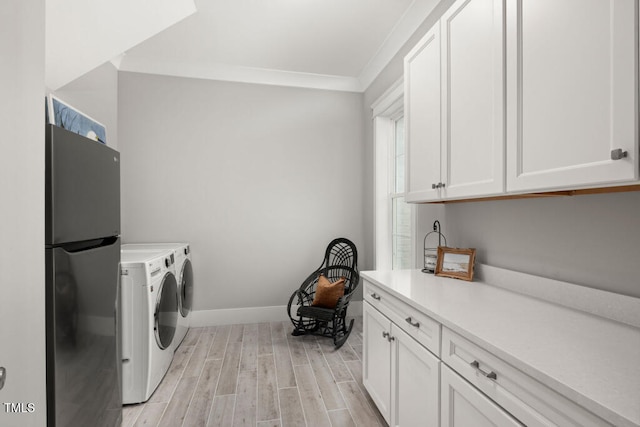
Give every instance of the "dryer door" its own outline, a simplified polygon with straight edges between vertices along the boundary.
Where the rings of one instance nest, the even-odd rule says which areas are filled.
[[[193,274],[192,265],[189,259],[185,259],[182,269],[181,278],[181,300],[180,309],[182,317],[187,317],[192,308],[193,292]]]
[[[168,272],[165,275],[160,286],[156,303],[156,307],[154,315],[155,321],[154,329],[157,344],[162,349],[166,349],[171,345],[176,329],[178,312],[177,283],[174,274]]]

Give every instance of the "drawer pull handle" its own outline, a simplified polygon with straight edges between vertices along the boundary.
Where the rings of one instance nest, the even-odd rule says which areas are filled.
[[[497,375],[496,373],[492,371],[488,373],[479,368],[479,361],[475,360],[469,364],[488,379],[497,380]]]
[[[410,325],[418,328],[420,327],[420,323],[416,321],[416,322],[413,321],[411,317],[409,317],[405,319],[406,322],[410,324]]]
[[[389,332],[384,331],[382,334],[383,338],[385,338],[390,342],[395,340],[395,337],[391,336]]]
[[[628,152],[623,150],[619,148],[611,151],[611,160],[620,160],[620,159],[628,157]]]
[[[381,298],[380,296],[375,293],[373,293],[369,295],[374,299],[379,301]]]

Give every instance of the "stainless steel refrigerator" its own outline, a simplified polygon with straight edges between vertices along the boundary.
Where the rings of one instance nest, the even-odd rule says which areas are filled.
[[[120,166],[119,153],[105,145],[52,125],[46,125],[45,190],[46,204],[45,244],[46,272],[46,321],[47,427],[75,427],[80,426],[109,427],[120,426],[122,417],[121,379],[118,322],[120,239]]]

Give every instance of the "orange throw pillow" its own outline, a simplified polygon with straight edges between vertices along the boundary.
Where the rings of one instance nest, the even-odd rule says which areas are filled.
[[[325,276],[321,274],[318,281],[312,306],[333,309],[335,308],[340,297],[344,295],[345,280],[344,276],[335,282],[331,283]]]

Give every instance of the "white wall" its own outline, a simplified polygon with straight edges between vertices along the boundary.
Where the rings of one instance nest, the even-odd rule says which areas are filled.
[[[359,248],[363,247],[363,180],[364,176],[362,94],[168,77],[120,72],[118,101],[119,147],[122,154],[122,213],[124,242],[187,241],[191,243],[195,277],[194,310],[205,310],[286,305],[290,295],[321,262],[326,245],[336,236],[351,238]]]
[[[0,158],[0,196],[1,200],[0,219],[0,235],[2,239],[0,250],[0,366],[7,368],[7,381],[0,394],[0,425],[9,427],[20,426],[43,426],[46,422],[45,377],[45,341],[44,200],[44,0],[8,0],[3,3],[0,18],[0,78],[3,100],[0,104],[0,128],[2,151]],[[34,403],[34,413],[7,413],[4,403]]]
[[[478,262],[633,296],[640,298],[640,283],[638,276],[640,233],[640,192],[550,198],[452,204],[446,206],[444,226],[453,244],[462,247],[476,247]]]
[[[107,145],[118,150],[117,113],[118,71],[109,61],[100,66],[54,92],[56,96],[104,125],[106,129]]]
[[[615,292],[640,297],[640,283],[637,278],[638,248],[640,241],[640,192],[555,198],[477,202],[442,205],[417,205],[418,225],[416,248],[419,267],[424,235],[430,231],[434,220],[439,219],[450,246],[476,247],[478,262]],[[365,140],[365,206],[373,206],[373,141],[370,105],[389,87],[402,76],[403,57],[427,31],[453,1],[447,0],[439,5],[364,94]],[[370,210],[364,209],[366,248],[372,250],[373,218]]]

